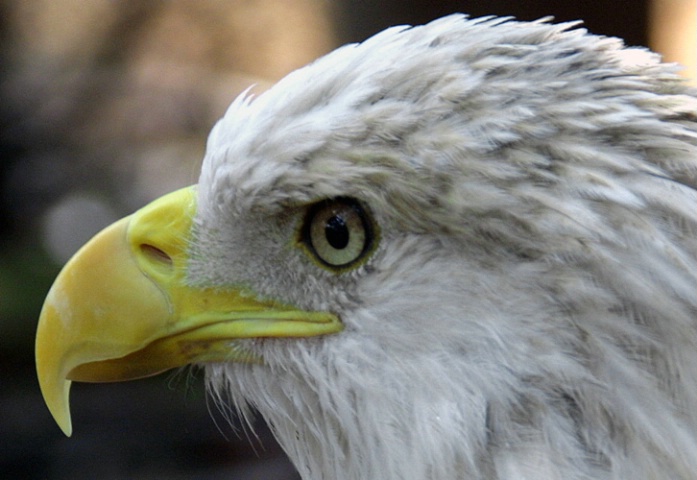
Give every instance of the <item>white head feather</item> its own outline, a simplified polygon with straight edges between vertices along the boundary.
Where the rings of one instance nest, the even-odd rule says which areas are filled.
[[[264,355],[265,365],[218,364],[205,367],[213,390],[245,411],[248,404],[260,410],[304,479],[542,479],[692,479],[697,471],[697,96],[649,51],[624,48],[619,40],[593,36],[571,24],[523,23],[493,18],[474,20],[452,15],[418,28],[392,28],[360,44],[346,46],[290,75],[256,99],[244,95],[235,101],[211,134],[199,186],[199,209],[190,282],[209,285],[246,285],[258,293],[311,310],[328,310],[338,314],[347,328],[341,334],[314,339],[248,340],[236,346]],[[307,204],[336,196],[357,198],[367,207],[379,228],[379,246],[362,267],[335,274],[317,265],[295,239]]]

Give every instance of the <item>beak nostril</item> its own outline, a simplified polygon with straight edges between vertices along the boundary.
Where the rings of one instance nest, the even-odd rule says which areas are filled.
[[[171,267],[173,264],[173,260],[167,253],[160,249],[152,245],[148,244],[141,244],[140,247],[142,253],[151,260],[157,263],[163,264],[166,266]]]

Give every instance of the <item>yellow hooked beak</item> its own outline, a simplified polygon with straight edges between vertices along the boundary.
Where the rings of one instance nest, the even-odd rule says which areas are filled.
[[[69,407],[69,392],[71,381],[102,382],[136,379],[195,362],[229,361],[260,362],[259,358],[235,346],[235,339],[258,337],[303,337],[335,333],[343,329],[340,320],[332,313],[302,311],[287,305],[257,298],[249,292],[236,288],[205,288],[188,286],[186,276],[188,247],[191,241],[193,218],[196,212],[196,187],[189,187],[167,195],[105,229],[84,246],[64,267],[48,294],[41,313],[36,336],[36,360],[39,383],[47,406],[63,432],[69,436],[72,430]]]

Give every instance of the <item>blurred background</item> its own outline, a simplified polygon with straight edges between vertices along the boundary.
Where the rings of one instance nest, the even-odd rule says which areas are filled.
[[[111,385],[72,385],[74,435],[71,439],[64,438],[43,404],[34,374],[33,337],[42,301],[61,265],[91,236],[106,225],[168,191],[196,182],[208,131],[236,95],[252,84],[260,92],[285,74],[344,43],[357,41],[394,24],[420,24],[449,13],[510,15],[527,21],[550,15],[557,21],[582,19],[589,31],[624,38],[629,45],[648,46],[688,66],[684,74],[695,82],[697,0],[593,0],[579,1],[525,0],[448,1],[416,0],[171,0],[0,0],[0,478],[47,479],[255,479],[259,478],[294,479],[298,477],[260,420],[257,425],[258,437],[246,434],[236,420],[207,400],[201,374],[192,368],[142,381]]]

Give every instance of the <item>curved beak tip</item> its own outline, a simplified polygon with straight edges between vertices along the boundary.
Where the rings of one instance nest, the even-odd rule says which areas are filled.
[[[64,434],[69,437],[72,435],[72,428],[71,415],[69,407],[69,393],[71,382],[66,380],[63,383],[62,394],[60,398],[55,398],[52,403],[48,405],[51,413],[54,419]]]
[[[69,404],[69,396],[72,381],[66,379],[59,372],[49,371],[45,370],[52,365],[39,362],[37,358],[37,370],[39,385],[44,400],[54,420],[66,436],[70,437],[72,433],[72,426],[70,409]]]

